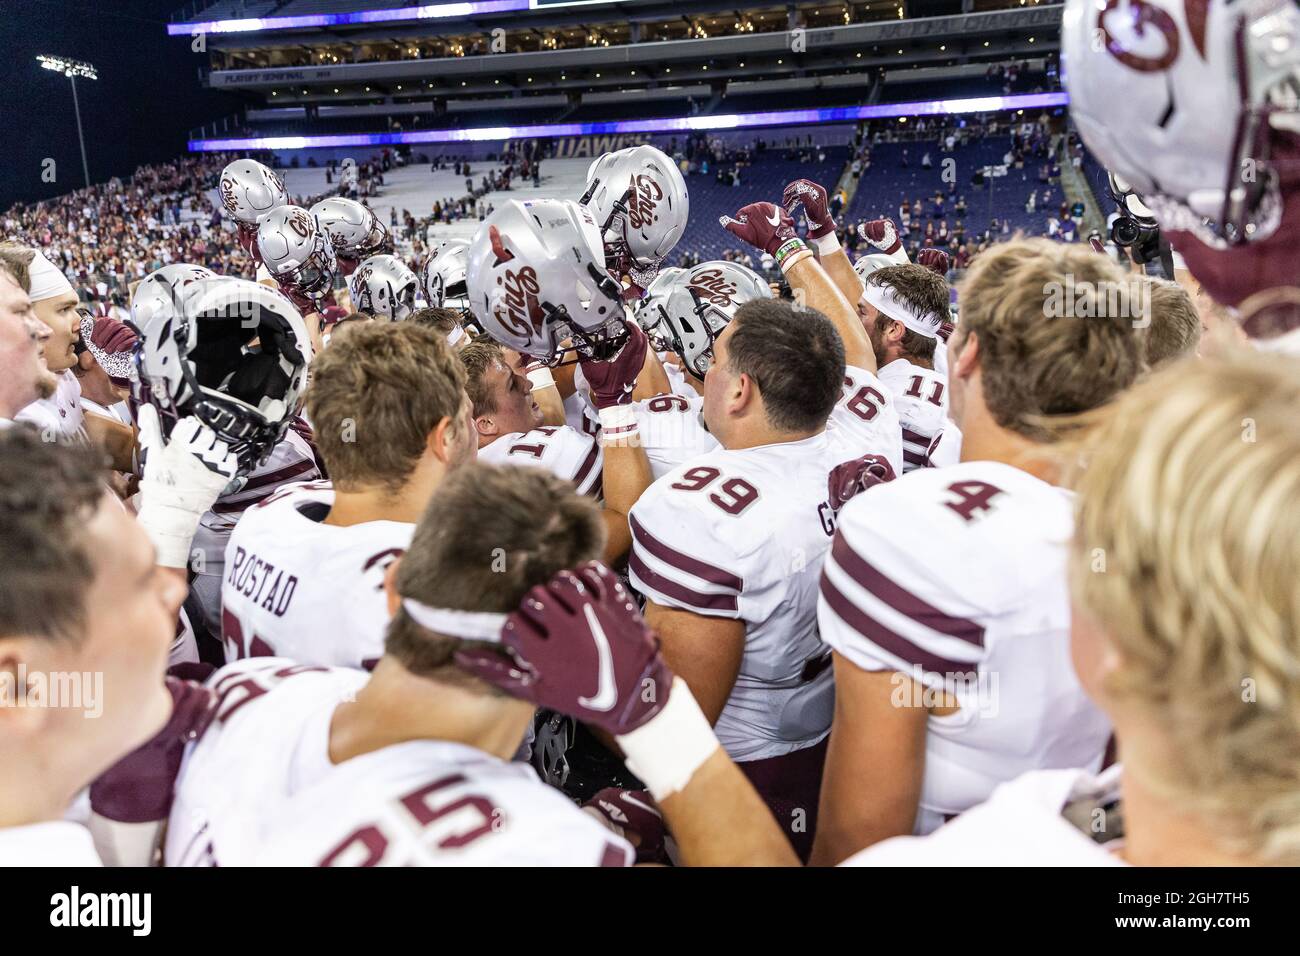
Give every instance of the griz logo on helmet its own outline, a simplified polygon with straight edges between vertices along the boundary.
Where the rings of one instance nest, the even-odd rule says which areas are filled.
[[[296,208],[291,211],[286,219],[286,225],[293,230],[296,234],[305,239],[310,237],[312,233],[313,224],[307,213],[300,208]]]
[[[1166,69],[1177,60],[1180,50],[1178,26],[1165,11],[1142,0],[1108,0],[1098,20],[1100,37],[1109,53],[1126,66],[1138,72],[1153,72]],[[1207,3],[1203,0],[1185,0],[1188,24],[1199,51],[1204,58]],[[1156,55],[1145,55],[1137,49],[1151,46],[1157,34],[1163,37],[1163,49]],[[1113,14],[1120,35],[1113,34],[1107,21]]]
[[[738,290],[736,285],[728,281],[723,273],[717,269],[707,269],[691,275],[688,282],[688,288],[713,305],[724,307],[730,306]]]
[[[644,173],[634,177],[633,188],[627,199],[629,225],[638,229],[650,224],[657,219],[656,211],[658,202],[665,196],[663,190],[654,178]]]
[[[224,207],[233,215],[237,212],[237,205],[234,193],[235,181],[229,178],[222,178],[219,189]]]
[[[498,277],[498,283],[503,285],[505,313],[499,307],[495,316],[504,325],[522,335],[541,334],[543,315],[538,298],[540,287],[535,269],[530,265],[518,271],[507,270],[504,278]]]

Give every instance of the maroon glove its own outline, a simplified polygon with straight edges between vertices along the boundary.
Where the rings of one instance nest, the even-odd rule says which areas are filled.
[[[950,257],[946,251],[934,248],[927,248],[920,251],[917,256],[917,263],[923,266],[941,277],[945,278],[950,267]]]
[[[881,456],[868,454],[856,459],[844,462],[834,468],[829,475],[828,484],[829,503],[832,511],[836,513],[850,500],[859,493],[877,485],[893,480],[896,476],[888,460]]]
[[[583,805],[583,809],[599,818],[604,825],[629,841],[636,849],[636,863],[666,863],[665,843],[667,832],[662,815],[651,795],[645,790],[624,790],[613,786],[601,790]]]
[[[723,216],[718,219],[723,227],[749,245],[767,252],[779,260],[784,257],[778,254],[789,245],[786,255],[798,248],[804,248],[802,240],[798,239],[792,218],[786,210],[768,202],[757,202],[742,207],[734,217]]]
[[[793,217],[795,205],[802,205],[807,231],[807,238],[815,240],[834,232],[836,227],[829,210],[828,194],[823,186],[806,179],[801,179],[788,184],[785,188],[782,199],[782,206]]]
[[[502,628],[503,642],[514,660],[491,648],[473,648],[456,652],[457,664],[513,696],[568,715],[617,736],[634,731],[660,712],[667,703],[673,676],[660,654],[658,638],[643,620],[635,604],[612,571],[594,561],[574,571],[561,571],[547,585],[534,587]]]
[[[892,219],[885,218],[870,221],[859,225],[858,230],[860,237],[885,254],[892,254],[901,248],[901,242],[898,236],[897,228]]]
[[[637,380],[644,364],[648,346],[646,335],[635,322],[625,322],[628,338],[618,353],[611,359],[602,361],[590,360],[581,362],[581,368],[590,388],[592,402],[598,409],[630,404]]]

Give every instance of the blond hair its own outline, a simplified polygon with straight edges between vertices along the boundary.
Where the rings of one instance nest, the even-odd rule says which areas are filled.
[[[1075,603],[1101,626],[1122,662],[1105,678],[1104,695],[1148,714],[1170,745],[1170,759],[1151,779],[1179,804],[1200,815],[1223,848],[1271,862],[1300,863],[1300,418],[1300,363],[1295,359],[1239,351],[1212,361],[1185,360],[1155,374],[1108,408],[1083,444],[1085,464],[1077,479],[1077,519],[1070,580]]]
[[[955,356],[971,334],[978,337],[978,358],[985,403],[997,424],[1039,442],[1052,439],[1051,418],[1078,415],[1104,404],[1136,380],[1146,367],[1143,328],[1146,324],[1140,289],[1112,261],[1088,248],[1035,239],[1017,239],[991,247],[974,260],[960,289],[961,317],[952,352]]]
[[[1145,283],[1149,289],[1150,321],[1146,339],[1146,354],[1149,365],[1154,368],[1195,352],[1202,334],[1201,318],[1189,293],[1179,283],[1142,275],[1138,281]]]
[[[454,430],[459,428],[465,373],[439,334],[430,329],[403,323],[360,322],[335,341],[314,360],[305,402],[316,440],[332,482],[344,492],[357,486],[378,485],[395,494],[408,479],[426,448],[429,436],[443,419],[450,419]]]

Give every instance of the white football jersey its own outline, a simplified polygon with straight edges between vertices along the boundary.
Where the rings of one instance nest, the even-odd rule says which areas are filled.
[[[1126,864],[1114,851],[1122,848],[1122,839],[1097,842],[1089,833],[1103,834],[1110,813],[1097,810],[1118,797],[1119,766],[1114,766],[1096,777],[1082,770],[1045,770],[1029,772],[1008,783],[1000,784],[986,802],[979,804],[927,836],[908,836],[891,838],[855,854],[841,866],[915,866],[938,867],[963,866],[1121,866]],[[1062,815],[1067,806],[1081,801],[1095,808],[1083,815],[1088,833]]]
[[[635,403],[640,443],[648,458],[654,480],[658,479],[680,465],[701,455],[719,448],[719,443],[706,429],[702,416],[703,398],[695,393],[690,397],[677,394],[662,394]]]
[[[16,416],[16,421],[28,423],[47,435],[54,436],[63,441],[86,443],[88,439],[84,426],[84,413],[81,402],[81,385],[71,369],[58,373],[56,390],[49,398],[41,399],[26,406]]]
[[[941,468],[956,464],[961,460],[962,442],[963,437],[960,429],[953,420],[947,419],[932,440],[926,454],[926,467]]]
[[[888,388],[900,421],[903,451],[903,471],[907,472],[926,465],[929,448],[936,435],[944,428],[948,404],[946,379],[936,371],[912,364],[904,359],[898,359],[880,369],[879,378]]]
[[[103,864],[95,849],[91,833],[82,824],[59,820],[14,827],[0,828],[0,868],[23,867],[99,867]]]
[[[515,465],[542,468],[561,479],[572,482],[579,493],[599,499],[602,491],[603,452],[598,439],[567,426],[543,426],[525,433],[512,433],[500,436],[487,445],[478,448],[478,461],[496,465]]]
[[[586,435],[597,436],[601,429],[598,412],[591,403],[586,393],[585,379],[582,379],[580,368],[574,370],[575,380],[575,391],[563,400],[566,424],[575,430]]]
[[[986,461],[961,463],[942,469],[920,469],[854,497],[840,512],[838,532],[822,577],[819,622],[822,640],[854,665],[870,671],[898,671],[929,691],[910,703],[924,707],[940,690],[956,696],[960,709],[949,716],[929,717],[923,783],[915,832],[928,833],[945,820],[987,799],[997,785],[1033,769],[1099,768],[1110,732],[1108,721],[1083,693],[1072,668],[1069,651],[1070,610],[1066,576],[1067,547],[1073,531],[1072,494],[1008,465]],[[900,680],[898,694],[913,685]]]
[[[880,455],[888,461],[896,476],[903,474],[903,449],[899,415],[888,389],[876,375],[861,368],[847,366],[841,398],[833,410],[827,424],[828,439],[844,461],[866,454]]]
[[[370,667],[381,657],[389,617],[383,583],[386,569],[407,550],[415,524],[395,521],[373,521],[342,527],[324,523],[335,498],[330,482],[321,481],[285,486],[244,512],[227,544],[222,592],[222,633],[227,662],[247,657],[272,656],[320,666]]]
[[[206,682],[220,698],[210,724],[184,755],[168,826],[164,858],[168,866],[284,864],[307,865],[447,865],[529,863],[569,865],[632,861],[631,847],[539,781],[528,766],[509,764],[469,747],[447,742],[415,741],[388,747],[334,765],[328,755],[330,722],[339,703],[352,698],[368,678],[363,672],[339,668],[305,668],[282,659],[262,658],[229,664]]]
[[[220,635],[220,605],[226,547],[231,533],[245,510],[270,496],[282,485],[322,479],[312,446],[297,430],[291,429],[275,447],[267,461],[252,472],[243,488],[235,493],[219,497],[211,510],[204,514],[193,540],[192,549],[198,557],[191,589],[203,613],[201,624],[213,635]]]

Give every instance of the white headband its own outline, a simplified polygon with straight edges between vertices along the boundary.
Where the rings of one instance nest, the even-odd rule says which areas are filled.
[[[30,283],[31,287],[29,297],[33,302],[49,299],[68,293],[76,293],[67,277],[51,261],[38,251],[29,265]]]
[[[402,598],[402,608],[412,619],[425,628],[450,637],[496,643],[501,643],[501,631],[507,619],[508,614],[488,612],[474,612],[432,607],[421,603],[411,598]]]
[[[888,318],[900,322],[908,329],[927,338],[936,338],[944,317],[918,312],[898,297],[894,290],[878,283],[874,284],[867,283],[863,298]]]
[[[454,345],[465,336],[464,329],[457,323],[447,335],[446,340],[448,345]]]

